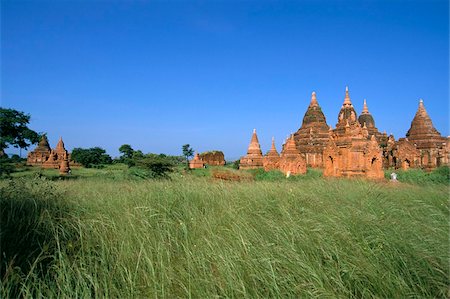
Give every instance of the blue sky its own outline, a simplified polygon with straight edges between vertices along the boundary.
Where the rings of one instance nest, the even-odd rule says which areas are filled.
[[[426,108],[439,132],[445,136],[449,135],[449,7],[448,1],[156,1],[5,1],[1,2],[1,106],[24,111],[32,115],[30,127],[38,132],[47,132],[52,147],[62,135],[67,148],[101,146],[113,156],[117,156],[119,146],[126,143],[145,152],[180,154],[182,145],[188,143],[197,151],[223,150],[227,159],[235,159],[245,154],[253,128],[257,129],[263,152],[269,150],[272,135],[276,139],[278,150],[285,137],[299,128],[310,99],[311,92],[315,91],[328,123],[334,127],[344,98],[345,86],[349,86],[351,99],[359,115],[365,97],[379,130],[394,134],[396,138],[404,137],[417,110],[419,98],[423,98]]]

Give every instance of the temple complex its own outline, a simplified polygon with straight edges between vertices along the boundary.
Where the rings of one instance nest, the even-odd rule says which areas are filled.
[[[324,168],[323,176],[364,177],[377,179],[384,177],[383,169],[393,168],[397,169],[420,168],[427,170],[431,170],[442,165],[448,165],[450,161],[450,137],[443,137],[434,127],[430,117],[425,109],[423,100],[420,100],[418,109],[405,138],[399,138],[397,142],[393,135],[388,136],[377,129],[374,118],[370,113],[365,98],[361,114],[358,118],[350,98],[349,91],[347,86],[343,104],[338,115],[338,120],[335,130],[328,126],[325,117],[317,101],[316,92],[312,93],[310,103],[304,116],[300,129],[288,138],[283,146],[280,156],[277,151],[273,139],[271,148],[262,160],[261,150],[255,132],[252,138],[247,155],[241,159],[241,169],[263,167],[266,171],[278,169],[285,173],[297,174],[306,172],[306,167],[313,167]],[[306,165],[302,167],[302,159]]]
[[[195,169],[204,168],[205,163],[204,162],[198,153],[196,153],[193,159],[189,161],[189,168],[191,169]]]
[[[429,170],[449,163],[448,138],[443,137],[434,127],[430,118],[424,106],[423,100],[420,98],[418,109],[411,123],[411,127],[406,134],[406,138],[415,145],[419,153],[418,164],[423,168]]]
[[[256,132],[256,128],[255,130],[254,128],[252,136],[251,141],[248,148],[247,155],[241,158],[240,160],[240,164],[239,168],[242,169],[250,169],[259,168],[263,167],[263,157],[262,153]]]
[[[280,156],[277,150],[276,149],[274,138],[272,138],[272,143],[271,148],[264,157],[263,160],[263,166],[265,171],[267,171],[279,169]]]
[[[357,119],[356,114],[350,99],[348,88],[346,88],[344,102],[338,116],[338,123],[333,131],[330,127],[329,134],[329,140],[323,154],[325,164],[323,176],[350,177],[383,178],[384,174],[382,170],[382,151],[376,139],[375,135],[370,135],[366,122],[362,126]]]
[[[293,133],[290,138],[286,142],[283,147],[283,149],[280,156],[279,165],[278,169],[287,175],[305,174],[307,170],[306,163],[305,159],[297,147],[295,141]]]
[[[57,148],[51,149],[47,137],[43,135],[37,147],[33,151],[28,153],[27,160],[27,165],[34,166],[38,166],[43,168],[52,169],[59,169],[63,162],[67,157],[67,168],[69,163],[78,166],[80,165],[78,163],[70,162],[70,155],[66,149],[65,149],[63,140],[60,138],[56,147]]]
[[[323,150],[326,146],[328,141],[328,126],[326,122],[326,119],[318,103],[315,92],[313,92],[311,96],[311,101],[303,118],[302,125],[294,135],[294,139],[297,147],[304,156],[308,167],[323,167]]]
[[[209,151],[200,154],[200,157],[206,165],[211,166],[221,166],[225,165],[225,161],[223,152],[221,151]]]

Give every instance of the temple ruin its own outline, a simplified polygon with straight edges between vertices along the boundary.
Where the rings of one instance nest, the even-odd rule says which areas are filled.
[[[189,168],[191,169],[195,169],[204,168],[205,164],[203,160],[198,153],[195,153],[194,157],[193,159],[189,161]]]
[[[69,164],[78,164],[71,161],[70,155],[64,146],[64,143],[61,136],[55,148],[51,149],[46,135],[43,135],[37,147],[33,151],[28,153],[27,158],[27,165],[32,166],[38,166],[47,169],[60,169],[64,163],[64,169],[68,172],[70,169]]]
[[[218,151],[214,150],[216,151],[210,151],[202,153],[199,155],[206,165],[211,166],[221,166],[225,165],[225,159],[224,155],[222,151]]]

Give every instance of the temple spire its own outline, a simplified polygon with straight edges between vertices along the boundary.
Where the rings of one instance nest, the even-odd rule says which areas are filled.
[[[366,99],[364,99],[363,110],[362,109],[362,114],[369,114],[368,105],[367,107]]]
[[[317,101],[316,94],[313,90],[311,97],[310,107],[317,106],[319,106]]]
[[[349,94],[348,86],[346,86],[346,90],[345,95],[344,104],[342,105],[346,106],[350,106],[352,105]]]
[[[62,139],[62,138],[61,136],[57,144],[56,149],[59,150],[65,150],[64,143]]]

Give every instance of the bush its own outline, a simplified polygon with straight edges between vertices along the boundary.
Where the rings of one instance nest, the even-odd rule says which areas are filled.
[[[108,164],[112,164],[112,158],[107,154],[105,150],[99,147],[95,147],[87,149],[79,148],[75,148],[72,152],[71,157],[74,161],[79,163],[83,165],[84,167],[89,168],[93,167],[97,165]]]

